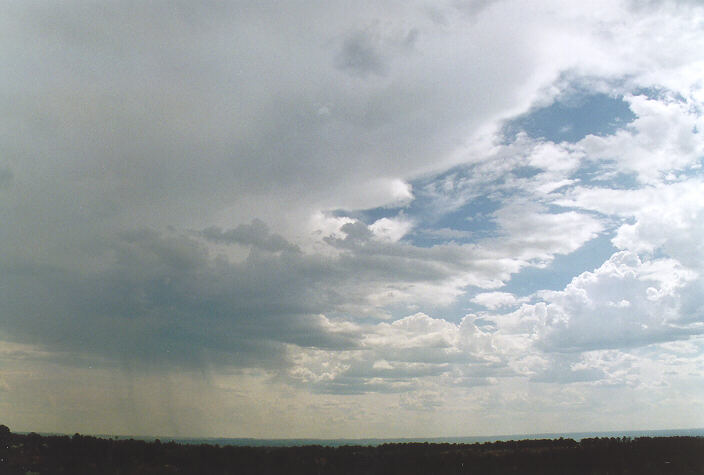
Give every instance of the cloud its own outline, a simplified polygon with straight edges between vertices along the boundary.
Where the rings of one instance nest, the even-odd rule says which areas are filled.
[[[701,129],[703,125],[701,114],[692,109],[692,105],[686,101],[666,97],[662,100],[650,99],[644,96],[629,96],[625,98],[637,117],[627,128],[605,137],[589,135],[577,144],[590,159],[610,162],[606,169],[612,168],[616,171],[627,174],[635,173],[638,180],[649,185],[660,182],[667,177],[675,177],[693,166],[699,166],[699,162],[704,151],[704,142],[693,130]]]
[[[484,306],[491,310],[514,305],[519,301],[513,294],[505,292],[484,292],[486,293],[481,293],[472,298],[472,301],[476,303]]]
[[[284,364],[282,342],[326,348],[354,346],[355,335],[330,331],[314,310],[329,308],[315,293],[315,274],[320,272],[332,278],[332,271],[313,258],[273,256],[254,252],[242,263],[230,263],[222,259],[212,260],[198,243],[189,238],[142,232],[125,236],[112,243],[115,260],[110,268],[89,273],[33,266],[3,270],[3,295],[7,318],[2,326],[5,331],[21,341],[37,343],[58,351],[73,351],[77,354],[93,354],[151,364],[201,365],[204,359],[237,366],[258,367]],[[41,294],[28,294],[21,289],[46,289]]]
[[[544,211],[532,204],[510,203],[495,213],[497,223],[504,236],[488,244],[489,248],[499,249],[508,254],[509,248],[514,259],[534,262],[540,265],[552,259],[555,254],[567,254],[579,248],[586,242],[596,237],[603,227],[600,221],[589,215],[572,211],[561,213],[549,213]]]
[[[397,219],[381,218],[369,226],[369,228],[376,238],[382,240],[392,242],[397,242],[412,229],[413,223],[407,220]]]
[[[662,183],[633,190],[611,189],[596,187],[577,187],[558,202],[564,205],[573,206],[615,216],[624,221],[618,228],[613,241],[617,247],[640,253],[649,254],[661,251],[694,269],[702,269],[702,252],[699,243],[703,232],[699,217],[702,212],[702,182],[699,176],[694,176],[670,183]]]
[[[322,10],[287,7],[157,3],[132,10],[120,2],[102,9],[83,5],[32,6],[15,3],[8,7],[8,51],[31,44],[29,57],[11,56],[13,103],[4,102],[6,130],[22,129],[10,158],[21,198],[16,203],[18,214],[61,215],[62,221],[78,221],[65,204],[78,201],[92,221],[121,227],[133,224],[203,229],[214,224],[227,229],[256,218],[288,229],[313,209],[355,208],[382,205],[399,198],[395,191],[378,192],[377,180],[403,180],[453,160],[454,145],[468,140],[472,129],[527,105],[548,76],[512,43],[495,43],[497,32],[508,31],[523,38],[532,36],[533,26],[517,29],[499,22],[502,12],[498,10],[487,28],[468,29],[456,18],[448,31],[428,21],[421,7],[359,9],[353,16],[335,1]],[[385,81],[358,88],[349,87],[331,62],[336,53],[325,47],[344,31],[364,31],[376,22],[384,25],[381,38],[406,38],[409,31],[420,31],[417,49],[445,51],[445,56],[415,53],[395,55],[399,68],[388,72],[393,88]],[[58,62],[45,46],[60,45],[66,61]],[[506,61],[487,61],[480,52],[487,48]],[[35,157],[42,166],[31,168],[26,157]],[[441,88],[429,71],[437,71],[443,78]],[[317,115],[322,103],[328,107],[329,116]],[[453,50],[446,44],[473,45]],[[524,72],[520,81],[513,71],[517,68]],[[288,202],[286,212],[274,204]],[[364,41],[353,39],[347,41],[352,46]],[[54,204],[43,210],[39,203]],[[53,133],[43,133],[45,123]]]
[[[216,243],[235,244],[239,244],[247,246],[253,246],[263,250],[272,252],[283,251],[295,252],[299,249],[294,245],[286,241],[282,236],[275,234],[270,234],[268,226],[260,220],[254,219],[250,225],[240,224],[236,228],[225,231],[217,227],[208,227],[200,233],[206,239]]]
[[[335,59],[335,64],[338,68],[363,77],[369,74],[382,75],[386,72],[387,66],[382,58],[374,39],[366,32],[359,31],[350,35],[342,42],[341,49]]]
[[[470,231],[460,230],[448,228],[440,228],[438,229],[424,229],[420,232],[424,235],[427,235],[433,237],[446,240],[455,240],[470,239],[474,234]]]
[[[548,367],[531,377],[530,380],[535,382],[552,383],[570,383],[596,381],[606,378],[606,374],[598,368],[582,368],[565,358],[555,358]]]
[[[5,168],[0,167],[0,190],[4,188],[8,188],[11,186],[14,176],[11,169]]]
[[[19,260],[3,267],[3,292],[6,314],[3,330],[22,341],[40,344],[55,350],[161,364],[197,365],[206,360],[247,367],[286,366],[285,344],[341,350],[361,345],[360,336],[351,330],[335,330],[321,314],[373,316],[381,314],[387,305],[426,302],[433,305],[454,300],[469,282],[492,286],[488,280],[502,265],[476,261],[475,248],[452,245],[418,249],[412,245],[374,238],[373,228],[359,222],[345,223],[340,229],[345,238],[325,237],[326,242],[342,251],[336,258],[303,252],[279,236],[269,233],[264,224],[258,221],[226,231],[212,228],[191,236],[146,230],[125,232],[104,243],[110,264],[82,269],[38,264]],[[250,245],[249,254],[240,262],[210,252],[206,244],[214,241]],[[26,289],[41,289],[43,293],[27,294]]]
[[[506,376],[514,374],[500,355],[499,349],[495,347],[491,335],[478,328],[473,322],[474,316],[466,316],[458,325],[439,318],[433,318],[421,312],[391,322],[358,327],[362,339],[359,348],[347,351],[296,349],[292,348],[294,365],[288,370],[288,376],[294,384],[305,384],[320,392],[359,394],[369,392],[394,392],[414,390],[432,384],[436,386],[442,382],[470,386],[486,383],[487,376]]]
[[[615,254],[597,270],[580,274],[563,291],[543,293],[547,306],[540,304],[542,309],[533,323],[541,347],[548,351],[583,351],[644,346],[658,342],[680,340],[701,331],[698,324],[687,324],[685,316],[681,314],[681,293],[698,276],[671,259],[660,259],[642,262],[634,253],[623,251]],[[501,319],[497,322],[501,328]]]
[[[549,398],[568,408],[574,393],[551,387],[542,397],[528,379],[589,386],[579,401],[597,397],[597,386],[646,384],[639,370],[688,394],[686,373],[667,379],[666,370],[681,366],[696,373],[699,362],[677,346],[700,340],[704,268],[701,170],[703,10],[696,2],[599,2],[587,5],[548,1],[527,8],[519,1],[438,2],[363,2],[353,7],[335,0],[321,5],[192,1],[99,4],[7,2],[0,23],[5,74],[0,79],[0,133],[3,157],[0,166],[0,337],[8,343],[0,357],[18,369],[44,367],[48,357],[79,381],[90,381],[86,361],[99,368],[104,382],[116,366],[160,373],[147,387],[156,388],[171,372],[206,372],[229,388],[251,385],[250,402],[229,413],[268,415],[272,427],[281,427],[280,401],[373,395],[411,410],[500,407],[509,419],[536,404],[550,408]],[[522,134],[504,136],[506,122],[570,98],[576,90],[626,100],[636,119],[615,131],[559,143]],[[551,272],[567,268],[574,278],[564,289],[518,298],[501,287],[530,268]],[[620,251],[605,260],[586,244],[601,236]],[[469,409],[451,409],[445,420],[469,420]],[[64,394],[56,376],[39,393]],[[23,377],[1,375],[14,390]],[[486,308],[466,316],[473,303]]]

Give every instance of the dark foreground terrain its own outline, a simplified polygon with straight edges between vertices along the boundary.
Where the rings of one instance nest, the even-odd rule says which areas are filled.
[[[89,436],[43,436],[36,434],[14,434],[5,426],[0,426],[0,474],[188,474],[404,474],[482,474],[560,474],[704,474],[704,438],[696,437],[591,438],[577,442],[571,439],[509,441],[477,444],[421,443],[387,444],[374,447],[351,446],[333,447],[314,446],[292,447],[249,447],[179,444],[172,442],[106,439]]]

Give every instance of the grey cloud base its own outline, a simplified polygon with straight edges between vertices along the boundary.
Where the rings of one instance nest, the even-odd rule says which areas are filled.
[[[40,344],[53,350],[123,359],[134,364],[154,364],[201,365],[205,359],[237,366],[277,367],[283,364],[281,342],[324,347],[345,347],[355,344],[352,335],[334,335],[325,331],[311,314],[322,307],[314,292],[315,286],[304,275],[315,271],[315,263],[294,262],[286,264],[287,259],[253,255],[241,265],[209,260],[204,249],[195,242],[183,237],[165,238],[153,232],[144,232],[113,242],[115,259],[107,270],[91,272],[29,265],[3,269],[4,332],[20,341]],[[22,291],[30,288],[38,290],[30,294]]]

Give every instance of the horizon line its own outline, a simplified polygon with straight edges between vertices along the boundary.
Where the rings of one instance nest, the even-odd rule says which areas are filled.
[[[525,440],[543,438],[547,439],[574,438],[569,436],[596,436],[607,435],[614,436],[618,434],[629,435],[668,433],[672,436],[676,436],[680,433],[701,432],[700,436],[704,436],[704,427],[695,427],[691,428],[609,430],[562,432],[549,432],[479,435],[434,436],[371,437],[332,437],[328,438],[314,437],[263,437],[197,436],[138,435],[75,432],[72,434],[60,432],[10,431],[14,433],[26,435],[33,433],[43,436],[69,436],[77,435],[104,438],[147,440],[171,441],[185,443],[196,441],[252,441],[284,443],[290,441],[294,441],[310,443],[315,442],[352,442],[356,441],[411,442],[424,442],[461,440],[465,439],[474,442],[520,440],[515,437],[519,437]],[[580,439],[589,437],[575,437]]]

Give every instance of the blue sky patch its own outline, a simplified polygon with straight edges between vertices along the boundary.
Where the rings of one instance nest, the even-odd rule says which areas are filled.
[[[539,290],[562,290],[576,276],[586,271],[591,271],[598,267],[610,257],[613,253],[618,251],[611,242],[612,235],[604,234],[586,243],[582,247],[568,255],[557,255],[551,264],[544,268],[527,267],[512,277],[505,287],[501,291],[512,293],[520,297],[529,295]]]
[[[604,94],[595,94],[589,95],[574,94],[559,99],[549,106],[533,110],[507,123],[504,129],[504,134],[507,140],[511,141],[515,140],[517,134],[523,130],[530,138],[551,140],[557,143],[565,141],[573,143],[578,141],[590,134],[597,135],[607,135],[622,127],[636,118],[626,101],[619,97],[614,97]]]

